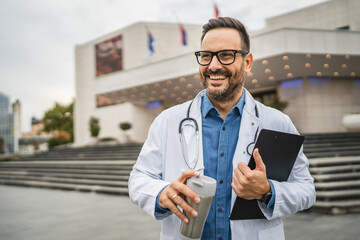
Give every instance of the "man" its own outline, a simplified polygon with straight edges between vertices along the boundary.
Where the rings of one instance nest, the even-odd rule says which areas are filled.
[[[198,213],[185,202],[184,197],[188,197],[198,204],[200,198],[185,185],[186,179],[204,174],[217,180],[216,194],[204,227],[202,239],[277,239],[284,239],[284,232],[281,217],[309,208],[316,201],[313,180],[308,170],[308,161],[301,149],[287,182],[280,182],[267,178],[265,166],[257,148],[253,153],[257,167],[252,171],[247,165],[250,158],[247,148],[259,131],[264,128],[279,131],[298,134],[289,117],[254,100],[251,95],[244,87],[244,75],[250,72],[253,62],[248,35],[243,25],[234,18],[221,18],[211,20],[203,26],[203,34],[201,40],[201,51],[196,53],[202,83],[205,88],[194,100],[165,110],[155,120],[150,128],[148,137],[130,176],[129,183],[129,191],[131,200],[149,214],[162,221],[161,239],[180,239],[178,234],[181,221],[185,223],[189,221],[182,210],[195,217]],[[195,119],[199,126],[200,144],[198,161],[193,163],[194,168],[200,171],[188,170],[191,164],[183,158],[184,153],[179,138],[178,125],[187,116]],[[229,216],[237,196],[248,200],[257,199],[259,207],[266,218],[260,219],[230,220]],[[197,144],[189,144],[188,150]]]

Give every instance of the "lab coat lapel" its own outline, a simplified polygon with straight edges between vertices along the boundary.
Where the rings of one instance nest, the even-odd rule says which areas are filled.
[[[191,105],[190,117],[194,118],[197,121],[199,129],[199,153],[198,162],[195,169],[203,169],[200,171],[203,175],[204,171],[203,152],[202,130],[202,121],[201,108],[202,98],[205,92],[205,90],[199,92],[197,96],[194,98],[192,106]]]
[[[250,93],[244,88],[245,99],[245,103],[242,115],[240,128],[239,133],[238,140],[233,159],[233,169],[235,169],[240,161],[248,164],[251,156],[247,152],[247,148],[250,143],[254,142],[254,138],[257,130],[259,126],[260,120],[255,113],[255,101],[252,97]],[[233,190],[232,199],[232,207],[236,199],[236,195]]]

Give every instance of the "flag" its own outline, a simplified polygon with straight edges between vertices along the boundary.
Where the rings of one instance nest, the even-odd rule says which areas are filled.
[[[148,47],[150,55],[151,57],[155,52],[154,47],[154,43],[155,41],[150,31],[151,30],[147,30],[148,40]]]
[[[183,25],[181,24],[179,24],[180,28],[181,38],[181,42],[183,46],[186,46],[187,44],[187,34]]]
[[[219,10],[216,4],[214,3],[215,16],[216,20],[219,16]]]

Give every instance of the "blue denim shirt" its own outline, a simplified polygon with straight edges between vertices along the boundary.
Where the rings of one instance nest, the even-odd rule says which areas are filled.
[[[202,239],[231,239],[230,224],[229,220],[231,205],[232,187],[231,187],[233,172],[233,158],[238,139],[242,113],[245,102],[244,93],[238,102],[229,113],[224,121],[217,110],[210,101],[206,94],[203,98],[201,107],[202,113],[203,154],[204,164],[205,168],[204,175],[209,176],[217,180],[217,187],[215,196],[207,219],[204,228]]]
[[[238,138],[241,121],[241,117],[245,103],[245,91],[238,102],[229,113],[223,121],[218,111],[212,104],[206,94],[204,94],[201,107],[202,119],[203,156],[205,169],[204,170],[204,175],[209,176],[217,180],[217,187],[215,196],[207,219],[204,228],[202,239],[231,239],[230,220],[229,218],[231,207],[232,187],[231,187],[233,172],[233,158]],[[161,192],[157,197],[155,209],[156,213],[163,213],[170,210],[161,208],[158,203],[158,198]],[[269,181],[273,192],[273,195],[267,207],[272,209],[275,201],[275,193],[271,181]]]
[[[243,95],[223,121],[219,113],[205,94],[202,101],[202,124],[203,144],[204,166],[205,166],[204,175],[209,176],[217,180],[217,190],[207,219],[204,228],[202,239],[231,239],[230,219],[229,219],[231,207],[232,187],[231,187],[233,172],[233,158],[238,138],[242,114],[245,103],[245,93],[243,90]],[[268,209],[273,209],[275,201],[275,193],[273,185],[269,180],[273,195],[268,205]]]

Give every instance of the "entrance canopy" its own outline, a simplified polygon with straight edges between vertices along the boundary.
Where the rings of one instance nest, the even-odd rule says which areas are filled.
[[[329,78],[358,78],[360,74],[360,32],[337,30],[320,30],[285,28],[251,36],[252,52],[254,56],[254,62],[252,70],[245,79],[245,87],[252,92],[259,92],[276,89],[279,82],[300,78],[320,77]],[[119,79],[110,78],[108,82],[106,77],[97,82],[97,89],[102,89],[96,95],[98,107],[128,102],[140,105],[161,104],[166,107],[192,99],[197,93],[203,89],[198,72],[198,66],[193,52],[188,53],[174,58],[164,60],[125,71],[119,74]],[[128,81],[119,81],[124,78]]]

